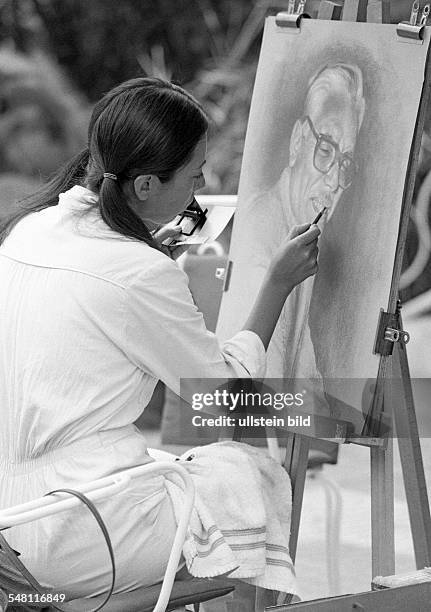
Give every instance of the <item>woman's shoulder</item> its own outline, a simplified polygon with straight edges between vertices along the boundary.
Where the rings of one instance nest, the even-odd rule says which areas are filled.
[[[164,253],[141,241],[128,239],[110,230],[105,232],[98,222],[86,216],[68,215],[57,206],[27,216],[15,226],[0,248],[0,254],[33,267],[62,269],[66,271],[79,272],[126,287],[134,283],[135,279],[144,275],[159,275],[164,271],[177,267],[175,263]]]
[[[145,258],[145,266],[141,266],[131,278],[130,289],[139,289],[143,287],[158,286],[162,292],[167,291],[174,286],[188,285],[187,276],[174,260],[162,252],[148,246]]]

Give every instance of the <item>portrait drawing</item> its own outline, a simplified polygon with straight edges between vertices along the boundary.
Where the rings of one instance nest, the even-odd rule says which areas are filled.
[[[311,224],[321,210],[318,273],[293,290],[287,299],[268,349],[267,379],[311,379],[319,381],[322,393],[340,395],[340,387],[331,383],[336,380],[366,380],[377,376],[379,357],[372,352],[380,309],[387,307],[391,283],[408,162],[423,82],[426,47],[399,44],[394,27],[371,24],[305,20],[298,35],[282,31],[270,17],[266,25],[249,120],[230,253],[232,272],[229,288],[223,296],[217,331],[223,340],[243,325],[272,258],[281,242],[296,225]],[[346,384],[341,392],[343,402],[360,409],[362,398],[361,384]],[[400,92],[407,87],[411,93],[401,105]]]

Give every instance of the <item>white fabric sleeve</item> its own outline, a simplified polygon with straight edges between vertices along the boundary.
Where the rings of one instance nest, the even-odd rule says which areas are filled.
[[[167,257],[158,261],[140,274],[128,288],[126,310],[125,351],[133,363],[144,371],[161,380],[178,395],[181,378],[216,379],[236,378],[263,377],[266,365],[266,355],[264,346],[258,335],[248,330],[241,331],[221,346],[215,334],[206,329],[202,313],[198,311],[188,287],[188,277],[175,263]]]

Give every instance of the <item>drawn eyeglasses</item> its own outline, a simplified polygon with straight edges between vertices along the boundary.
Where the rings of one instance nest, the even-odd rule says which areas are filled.
[[[308,123],[313,134],[316,139],[316,143],[314,151],[313,160],[314,167],[321,173],[326,174],[330,171],[334,164],[338,163],[339,170],[338,177],[338,184],[341,189],[346,190],[352,183],[357,170],[357,166],[350,154],[341,152],[338,143],[335,142],[328,136],[317,132],[312,121],[308,115],[304,118]]]

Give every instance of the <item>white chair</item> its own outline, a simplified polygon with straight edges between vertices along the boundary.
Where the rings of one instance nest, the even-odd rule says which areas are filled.
[[[178,588],[173,602],[171,595],[193,506],[194,498],[194,487],[193,482],[187,471],[178,462],[166,461],[157,461],[152,463],[127,469],[119,473],[86,483],[75,489],[84,495],[92,502],[114,495],[126,488],[131,479],[163,474],[166,478],[182,486],[184,493],[184,503],[162,585],[141,589],[128,593],[113,595],[104,608],[107,612],[164,612],[168,610],[179,612],[186,610],[185,605],[192,603],[198,606],[200,602],[224,595],[232,591],[233,587],[224,581],[192,580],[177,581]],[[0,510],[0,530],[16,526],[68,510],[79,505],[81,501],[76,497],[66,493],[55,493],[9,508]],[[71,601],[73,611],[94,609],[104,600],[104,596]],[[7,590],[2,583],[2,561],[0,557],[0,612],[6,609],[4,602],[7,597]],[[176,606],[176,601],[181,602],[181,607]],[[29,587],[25,584],[27,593]]]

